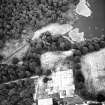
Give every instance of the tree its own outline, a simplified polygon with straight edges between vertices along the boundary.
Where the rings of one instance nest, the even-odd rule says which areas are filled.
[[[64,4],[61,8],[62,13],[63,12],[67,12],[67,11],[69,8],[69,6],[65,5]]]
[[[75,56],[74,58],[74,62],[79,63],[81,58],[79,57],[81,56]]]
[[[55,9],[56,8],[58,7],[58,2],[54,1],[56,2],[53,1],[53,5]]]
[[[81,56],[82,55],[80,49],[79,51],[78,49],[74,51],[74,56]]]
[[[52,23],[56,21],[57,20],[57,16],[56,13],[53,13],[51,16]]]
[[[75,65],[74,63],[74,68],[77,70],[81,69],[81,64],[80,63],[76,63]]]
[[[86,88],[82,89],[80,91],[80,96],[84,99],[90,100],[91,99],[90,94]]]
[[[75,85],[76,89],[83,89],[84,87],[84,83],[82,82],[78,82],[80,83],[76,82]]]
[[[78,70],[77,72],[76,70],[75,78],[78,83],[80,82],[84,83],[85,80],[82,73],[80,73],[82,72]]]
[[[35,73],[36,67],[36,62],[29,62],[29,68],[32,73]]]
[[[105,93],[101,91],[101,93],[100,91],[97,95],[97,101],[100,102],[104,102],[105,100]]]
[[[35,75],[41,76],[42,75],[42,71],[41,67],[36,67],[35,70]]]
[[[12,60],[13,65],[14,64],[17,64],[19,61],[20,60],[16,57],[15,56]]]
[[[95,49],[94,45],[92,44],[88,44],[88,46],[89,52],[93,52]]]
[[[3,59],[3,55],[0,54],[0,61],[4,60]]]
[[[46,70],[44,74],[47,76],[51,75],[52,71],[51,73],[51,70]]]
[[[48,77],[44,77],[43,82],[46,83],[50,80],[49,79]]]
[[[0,49],[3,48],[4,44],[2,40],[0,40]]]
[[[97,43],[92,44],[94,45],[96,51],[98,51],[100,48],[99,44]]]
[[[100,48],[104,48],[105,46],[105,41],[101,41],[99,42]]]
[[[63,3],[62,0],[59,0],[58,5],[60,7],[62,7]]]
[[[105,41],[105,35],[102,35],[100,39],[101,41]]]
[[[66,19],[63,17],[58,17],[58,23],[62,24],[66,24]]]
[[[26,70],[25,73],[26,77],[28,77],[32,76],[32,73],[30,71]]]
[[[84,54],[87,54],[88,52],[88,48],[86,47],[82,47],[81,51],[83,55]]]

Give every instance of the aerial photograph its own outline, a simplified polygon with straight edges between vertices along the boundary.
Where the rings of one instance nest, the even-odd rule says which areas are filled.
[[[0,105],[105,105],[105,0],[0,0]]]

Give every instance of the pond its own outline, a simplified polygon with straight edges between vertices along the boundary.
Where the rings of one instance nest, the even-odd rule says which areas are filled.
[[[105,0],[88,0],[89,4],[90,4],[90,8],[92,11],[92,15],[91,16],[87,18],[88,17],[79,16],[79,20],[75,23],[74,27],[76,27],[80,29],[80,32],[84,32],[85,34],[85,38],[89,38],[89,39],[93,37],[99,37],[104,34],[105,34],[105,6],[104,8],[105,4]]]

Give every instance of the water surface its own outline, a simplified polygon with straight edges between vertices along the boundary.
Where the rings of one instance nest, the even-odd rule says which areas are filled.
[[[105,34],[105,0],[88,0],[89,4],[90,4],[90,8],[92,11],[92,15],[91,16],[87,18],[82,16],[80,16],[78,21],[76,22],[74,26],[79,28],[80,30],[80,32],[85,32],[85,37],[88,38],[97,37],[95,36],[100,37],[100,35]]]

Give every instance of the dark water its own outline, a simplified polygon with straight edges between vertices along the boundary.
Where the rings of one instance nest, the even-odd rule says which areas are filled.
[[[97,37],[95,36],[100,37],[100,35],[105,34],[105,0],[88,0],[90,5],[90,9],[92,10],[92,15],[91,16],[87,18],[82,16],[80,18],[75,25],[76,28],[77,26],[80,30],[80,32],[85,32],[85,37],[88,38]]]

